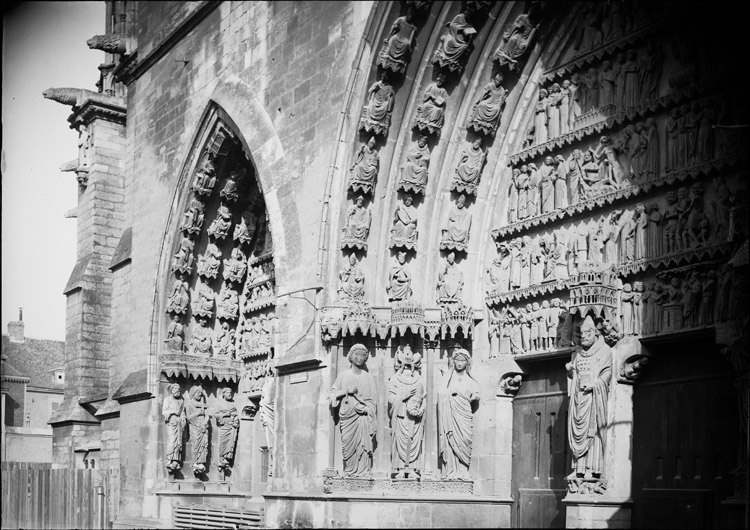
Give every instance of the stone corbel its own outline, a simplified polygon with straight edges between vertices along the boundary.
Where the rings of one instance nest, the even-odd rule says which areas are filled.
[[[643,369],[648,365],[651,355],[641,352],[626,358],[620,365],[617,374],[617,383],[624,384],[633,385],[640,377]]]
[[[136,50],[137,46],[135,39],[126,35],[114,34],[106,34],[104,35],[96,35],[86,41],[87,45],[91,49],[99,50],[116,55],[131,55]]]
[[[523,369],[519,366],[511,356],[507,355],[501,355],[500,360],[500,364],[497,371],[502,374],[499,382],[498,389],[496,394],[498,397],[511,398],[515,397],[520,390],[524,373]]]

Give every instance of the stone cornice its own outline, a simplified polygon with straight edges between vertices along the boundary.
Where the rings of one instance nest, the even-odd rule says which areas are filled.
[[[90,98],[75,106],[73,112],[68,119],[71,128],[76,129],[81,125],[87,125],[97,119],[107,121],[121,125],[125,125],[127,113],[125,102],[116,98],[108,97],[108,101],[104,101],[98,98]]]

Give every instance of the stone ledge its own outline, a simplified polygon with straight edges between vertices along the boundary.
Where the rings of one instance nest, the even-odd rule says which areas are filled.
[[[471,495],[457,497],[453,495],[425,495],[409,497],[403,495],[387,494],[331,494],[297,492],[269,492],[261,494],[266,500],[275,499],[296,499],[318,501],[347,502],[351,501],[362,502],[416,503],[425,504],[438,502],[444,504],[481,504],[512,505],[515,500],[511,497],[479,496]]]

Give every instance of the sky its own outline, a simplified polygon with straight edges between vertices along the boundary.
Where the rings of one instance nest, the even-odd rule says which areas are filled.
[[[104,52],[87,48],[86,40],[105,31],[105,2],[87,2],[19,2],[13,9],[3,8],[2,93],[2,157],[0,161],[2,182],[2,334],[7,333],[7,322],[17,320],[22,306],[26,337],[42,339],[65,340],[65,298],[62,292],[75,263],[76,247],[76,218],[65,218],[65,213],[77,206],[77,185],[75,173],[61,173],[58,167],[78,156],[77,133],[70,128],[67,120],[72,108],[43,98],[41,92],[52,87],[86,88],[95,91],[99,73],[97,66],[105,60]]]

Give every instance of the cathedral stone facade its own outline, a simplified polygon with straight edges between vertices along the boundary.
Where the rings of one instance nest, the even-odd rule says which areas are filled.
[[[50,88],[43,96],[71,107],[70,125],[79,134],[78,157],[60,168],[75,174],[79,190],[77,263],[68,282],[64,399],[52,419],[55,466],[76,468],[80,451],[100,451],[99,463],[115,477],[106,493],[115,527],[196,527],[230,521],[274,527],[714,527],[747,525],[748,306],[748,135],[747,72],[739,8],[682,2],[413,1],[396,2],[107,2],[106,33],[89,38],[88,46],[105,54],[97,88]]]

